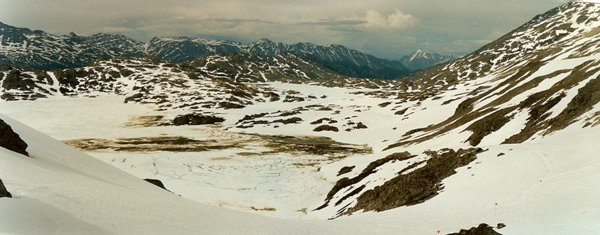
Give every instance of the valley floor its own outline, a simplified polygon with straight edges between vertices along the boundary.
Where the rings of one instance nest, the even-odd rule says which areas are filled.
[[[28,208],[40,213],[42,217],[56,215],[57,219],[45,222],[60,230],[60,223],[73,225],[68,232],[94,231],[116,233],[146,232],[159,233],[171,226],[179,227],[181,232],[199,231],[197,226],[205,226],[203,231],[214,233],[322,233],[445,234],[486,223],[494,226],[499,223],[507,224],[499,232],[509,234],[587,234],[600,231],[600,207],[599,194],[600,159],[597,154],[598,128],[570,128],[549,137],[517,145],[489,145],[474,161],[443,181],[444,189],[440,194],[424,203],[377,213],[367,212],[326,220],[337,216],[335,206],[316,211],[340,176],[338,171],[345,166],[358,166],[347,174],[354,177],[366,164],[393,153],[383,150],[404,133],[414,128],[441,121],[455,110],[457,104],[439,105],[446,100],[429,100],[422,102],[397,102],[393,99],[377,98],[356,93],[360,90],[279,83],[268,83],[280,93],[298,92],[297,96],[316,98],[295,102],[259,103],[242,109],[214,110],[214,115],[227,119],[222,125],[192,126],[162,126],[158,124],[180,114],[173,111],[156,111],[152,106],[133,103],[124,104],[122,96],[100,95],[94,98],[53,97],[34,101],[0,102],[1,113],[59,140],[84,150],[87,154],[139,178],[159,179],[179,198],[135,182],[133,178],[88,160],[80,159],[70,160],[61,154],[75,154],[73,149],[59,147],[57,142],[35,147],[30,151],[41,158],[36,164],[25,162],[7,151],[0,152],[0,177],[19,199],[15,202],[0,199],[0,217],[12,219],[0,221],[0,232],[42,232],[44,223],[30,230],[23,230]],[[31,143],[45,144],[46,140],[27,128],[15,124],[17,130]],[[393,166],[370,177],[373,187],[384,182],[394,175]],[[267,122],[239,123],[246,115],[266,114],[259,119]],[[314,132],[315,128],[324,124],[336,127],[338,132]],[[302,119],[296,123],[276,122],[293,117]],[[158,214],[174,221],[159,221]],[[317,150],[306,147],[315,144],[321,147]],[[7,211],[22,211],[11,217]],[[194,220],[211,219],[194,225]],[[160,230],[160,223],[172,223]],[[73,177],[63,183],[60,177]],[[220,222],[210,224],[217,217]],[[366,128],[357,128],[361,122]],[[190,215],[186,220],[175,221]],[[50,151],[45,148],[60,148]],[[114,194],[105,191],[115,190]]]

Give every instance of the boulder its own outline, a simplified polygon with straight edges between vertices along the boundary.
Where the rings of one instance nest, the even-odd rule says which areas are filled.
[[[7,149],[24,155],[29,156],[26,150],[28,146],[25,141],[22,140],[18,134],[14,132],[10,126],[2,120],[0,118],[0,146]]]
[[[313,130],[313,131],[318,132],[327,131],[338,132],[339,130],[338,128],[333,126],[327,125],[322,125],[318,127]]]
[[[464,229],[456,233],[448,234],[451,235],[502,235],[494,230],[493,227],[490,226],[486,224],[481,224],[477,227],[474,227],[468,230]]]
[[[368,127],[364,124],[361,122],[359,122],[356,127],[356,129],[367,129]]]
[[[177,126],[186,125],[206,125],[220,123],[225,121],[226,120],[220,117],[210,116],[206,116],[198,114],[185,114],[187,115],[182,115],[177,117],[173,120],[173,124]]]
[[[11,193],[8,192],[3,183],[1,179],[0,180],[0,198],[6,197],[8,198],[12,198],[12,197]]]

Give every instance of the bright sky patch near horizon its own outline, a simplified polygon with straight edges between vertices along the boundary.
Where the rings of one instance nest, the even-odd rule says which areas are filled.
[[[463,55],[471,52],[517,27],[537,15],[567,1],[561,0],[416,0],[344,0],[334,1],[312,0],[175,0],[171,1],[153,0],[59,0],[49,1],[27,0],[0,0],[0,22],[19,27],[25,27],[60,34],[71,32],[85,35],[99,32],[123,34],[138,40],[147,41],[152,37],[182,36],[232,40],[246,42],[254,41],[263,38],[289,43],[310,42],[321,44],[340,44],[384,58],[397,59],[418,49],[444,54]]]

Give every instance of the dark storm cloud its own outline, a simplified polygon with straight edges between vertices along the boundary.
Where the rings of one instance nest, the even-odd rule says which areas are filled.
[[[0,21],[9,24],[43,30],[55,33],[67,33],[72,31],[83,35],[98,32],[120,33],[142,40],[147,40],[154,36],[186,36],[251,41],[266,37],[273,40],[291,43],[305,41],[323,44],[341,44],[386,58],[397,58],[418,48],[446,54],[463,54],[471,51],[524,23],[535,15],[545,11],[563,2],[556,0],[416,0],[342,0],[338,1],[308,0],[208,0],[201,1],[185,0],[164,1],[160,0],[58,0],[50,1],[28,0],[0,0]]]

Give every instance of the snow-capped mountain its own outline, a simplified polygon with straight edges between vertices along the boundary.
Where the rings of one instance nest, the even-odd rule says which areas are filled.
[[[224,55],[228,55],[236,53],[245,53],[254,57],[251,58],[271,58],[280,55],[291,54],[307,61],[345,76],[365,78],[395,78],[406,75],[411,71],[402,64],[398,62],[377,58],[371,55],[347,48],[340,45],[333,45],[323,46],[310,43],[306,43],[286,44],[265,39],[260,40],[252,43],[241,43],[229,41],[222,41],[198,39],[182,38],[155,38],[151,40],[147,47],[148,54],[160,58],[176,62],[180,62],[196,58],[200,56],[204,56],[216,54]]]
[[[150,40],[146,47],[146,53],[153,56],[175,62],[179,62],[191,60],[202,56],[206,56],[216,54],[223,55],[227,55],[241,52],[244,44],[231,41],[210,40],[202,39],[194,39],[186,37],[166,38],[157,38],[155,37]]]
[[[405,66],[411,70],[414,71],[422,70],[431,67],[435,65],[449,62],[455,59],[455,57],[446,55],[442,55],[434,53],[430,53],[422,50],[418,50],[410,55],[405,56],[400,59],[400,62]]]
[[[0,64],[20,67],[44,69],[51,69],[84,66],[98,59],[104,58],[121,57],[137,57],[144,56],[143,49],[143,44],[121,35],[103,34],[95,34],[91,36],[79,36],[73,33],[66,35],[59,36],[51,34],[38,30],[32,30],[24,28],[18,28],[0,23]]]
[[[395,78],[411,73],[401,62],[382,59],[339,45],[332,45],[324,46],[308,43],[286,44],[264,39],[251,43],[243,43],[219,40],[194,39],[185,37],[167,38],[154,38],[147,43],[139,42],[121,35],[111,34],[96,34],[89,36],[80,36],[73,34],[58,36],[38,30],[33,31],[25,28],[18,28],[0,23],[0,63],[17,67],[44,69],[49,70],[53,69],[72,68],[85,66],[98,59],[106,59],[118,57],[139,57],[150,56],[174,62],[188,61],[202,56],[217,55],[230,55],[238,53],[243,53],[251,55],[248,59],[258,58],[267,59],[286,54],[291,54],[322,68],[332,71],[344,76],[364,78]]]

